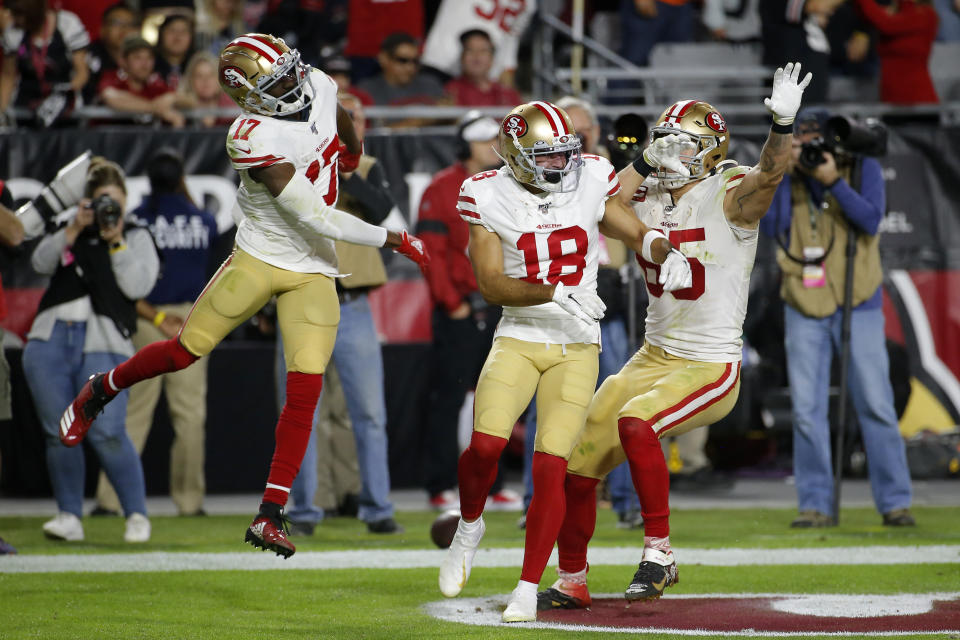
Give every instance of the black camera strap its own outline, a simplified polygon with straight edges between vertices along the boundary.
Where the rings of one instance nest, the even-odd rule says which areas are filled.
[[[833,247],[836,237],[835,228],[831,234],[830,241],[822,256],[815,258],[807,258],[791,254],[789,250],[789,228],[786,232],[780,233],[776,233],[774,237],[787,258],[794,262],[805,266],[810,265],[819,265],[825,262]],[[862,162],[861,158],[855,156],[851,167],[850,184],[858,194],[862,175]],[[819,212],[812,202],[807,202],[811,209],[811,217],[815,216],[819,217]],[[848,232],[855,232],[854,228],[849,224]],[[808,201],[810,197],[808,193]]]

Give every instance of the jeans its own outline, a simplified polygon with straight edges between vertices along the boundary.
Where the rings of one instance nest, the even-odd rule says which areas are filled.
[[[58,509],[82,518],[85,468],[83,447],[66,447],[59,440],[59,424],[63,411],[70,404],[91,375],[112,369],[126,359],[123,355],[103,352],[83,353],[86,323],[57,321],[49,340],[29,340],[23,352],[23,369],[45,437],[47,467]],[[106,474],[117,491],[123,511],[126,516],[136,513],[146,514],[144,477],[140,458],[125,430],[128,391],[122,391],[108,404],[93,423],[86,438],[95,451]]]
[[[828,515],[833,513],[833,474],[831,464],[830,420],[828,416],[831,361],[834,351],[840,353],[842,310],[824,318],[810,318],[785,304],[785,343],[794,419],[794,471],[800,511],[813,510]],[[868,472],[875,505],[880,513],[910,507],[912,492],[903,439],[900,434],[889,375],[889,362],[885,347],[884,316],[881,308],[856,310],[852,311],[848,386],[850,399],[861,430],[868,462]]]
[[[602,347],[599,357],[598,387],[610,375],[617,373],[629,359],[630,355],[625,321],[622,316],[618,315],[600,322]],[[614,509],[617,513],[624,513],[631,509],[639,509],[639,503],[630,473],[628,463],[624,462],[612,471],[607,478]],[[532,462],[534,452],[537,416],[535,398],[530,404],[527,412],[524,447],[524,509],[528,507],[533,495]]]
[[[358,518],[365,522],[373,522],[394,516],[394,508],[389,499],[390,487],[382,354],[367,296],[363,294],[340,305],[341,316],[332,358],[340,377],[354,433],[361,480]],[[291,521],[316,523],[323,519],[324,511],[313,504],[317,483],[316,452],[316,435],[313,429],[301,467],[291,489],[291,508],[286,512]],[[278,336],[277,344],[278,398],[285,398],[285,371],[282,343]],[[318,420],[315,412],[314,423]]]

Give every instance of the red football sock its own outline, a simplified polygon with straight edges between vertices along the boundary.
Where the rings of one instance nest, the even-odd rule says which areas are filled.
[[[307,447],[312,426],[313,418],[322,386],[323,375],[297,372],[287,372],[286,391],[286,401],[278,421],[275,433],[275,448],[263,501],[282,506],[286,504],[293,481],[297,474]]]
[[[506,439],[474,431],[472,435],[470,444],[460,457],[458,465],[458,475],[461,515],[464,520],[473,521],[482,514],[487,497],[496,477],[499,458],[508,441]]]
[[[105,387],[108,393],[114,394],[141,381],[155,376],[180,370],[186,368],[199,358],[186,350],[175,337],[165,341],[154,342],[141,349],[130,358],[113,369],[107,376]]]
[[[596,488],[601,480],[567,473],[564,488],[566,508],[565,517],[557,539],[559,560],[559,569],[571,573],[579,572],[587,567],[587,546],[594,532],[596,521]]]
[[[634,485],[640,501],[645,536],[665,538],[669,533],[669,474],[659,440],[651,427],[644,421],[638,418],[625,417],[618,420],[618,426],[621,442],[627,456]]]
[[[564,519],[565,510],[564,487],[564,477],[566,473],[567,461],[560,457],[541,452],[534,452],[532,470],[534,493],[527,513],[524,557],[520,579],[535,584],[539,583]]]

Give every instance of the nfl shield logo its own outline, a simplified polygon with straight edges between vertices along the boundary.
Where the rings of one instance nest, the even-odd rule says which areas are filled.
[[[541,214],[547,214],[550,206],[550,203],[544,203],[539,205],[538,206],[539,210]]]

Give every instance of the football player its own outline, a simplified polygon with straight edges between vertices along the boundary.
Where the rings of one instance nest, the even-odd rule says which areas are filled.
[[[196,300],[177,337],[149,345],[111,371],[94,375],[62,415],[60,440],[69,447],[80,443],[98,413],[121,390],[147,378],[185,368],[204,355],[276,294],[278,319],[283,337],[287,371],[287,395],[275,432],[276,445],[260,510],[246,532],[245,541],[288,558],[296,549],[287,537],[282,512],[306,447],[326,365],[334,345],[340,309],[333,279],[338,273],[333,241],[342,240],[362,245],[390,247],[424,267],[428,260],[420,240],[404,232],[398,233],[373,226],[335,208],[339,171],[354,171],[363,148],[348,114],[337,102],[337,85],[330,77],[302,62],[299,53],[274,36],[254,33],[239,36],[225,46],[220,55],[219,76],[221,87],[243,110],[227,132],[226,150],[241,179],[236,202],[243,217],[236,233],[236,247]]]
[[[611,163],[602,157],[581,153],[581,143],[566,112],[549,102],[536,101],[516,107],[502,120],[498,140],[503,167],[474,175],[463,182],[458,198],[459,213],[471,225],[469,251],[480,292],[489,303],[503,306],[503,314],[476,388],[473,435],[458,464],[461,514],[458,530],[439,571],[439,588],[446,597],[457,596],[467,581],[478,544],[485,528],[481,514],[502,453],[516,421],[537,392],[538,424],[533,462],[534,494],[528,513],[524,561],[520,580],[502,617],[505,622],[536,620],[537,587],[563,519],[563,484],[568,458],[585,421],[586,410],[595,389],[598,367],[599,322],[605,308],[596,293],[599,232],[622,240],[660,270],[656,280],[666,291],[690,286],[691,272],[685,258],[659,233],[650,231],[617,196],[621,187]]]
[[[742,326],[746,310],[749,281],[755,255],[759,224],[791,159],[792,124],[811,74],[800,80],[800,64],[791,63],[775,72],[771,96],[764,101],[774,119],[758,165],[749,168],[725,159],[730,138],[724,119],[709,103],[692,100],[679,101],[665,110],[650,133],[650,142],[641,156],[619,173],[625,199],[648,227],[667,231],[670,241],[687,254],[693,276],[691,286],[669,292],[656,279],[661,268],[644,255],[637,258],[645,274],[649,300],[644,345],[623,368],[600,385],[590,405],[586,425],[570,459],[565,485],[566,511],[559,537],[559,579],[538,597],[538,608],[585,608],[591,603],[586,583],[587,549],[596,521],[596,485],[611,470],[627,458],[640,503],[645,530],[643,557],[625,594],[628,601],[656,599],[677,580],[677,565],[670,547],[668,516],[669,476],[659,440],[716,422],[731,410],[739,394]]]

